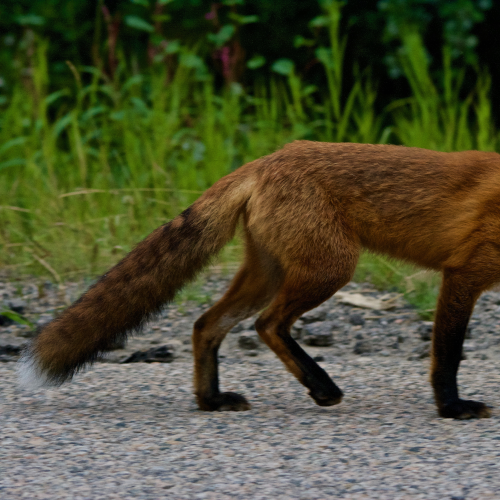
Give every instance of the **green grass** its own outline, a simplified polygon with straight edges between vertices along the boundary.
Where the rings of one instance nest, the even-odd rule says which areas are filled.
[[[378,141],[382,134],[379,126],[359,127],[360,122],[372,123],[374,110],[365,103],[374,97],[366,80],[360,80],[345,108],[341,109],[336,88],[331,85],[331,95],[322,103],[314,88],[303,88],[296,74],[275,78],[246,91],[237,83],[217,94],[210,79],[197,77],[196,68],[179,64],[168,80],[166,70],[130,76],[123,68],[113,82],[95,68],[86,67],[79,69],[70,64],[68,68],[74,75],[74,85],[49,94],[46,54],[47,44],[41,42],[36,53],[32,81],[16,87],[0,120],[0,231],[2,242],[0,265],[17,273],[48,274],[57,281],[76,276],[94,275],[110,265],[153,229],[171,218],[191,203],[215,181],[246,162],[272,152],[293,139]],[[338,109],[335,116],[339,120],[332,121],[332,109]]]
[[[423,319],[432,319],[439,291],[440,275],[435,272],[420,269],[411,264],[400,262],[382,255],[378,255],[368,252],[363,252],[354,276],[354,281],[371,283],[381,290],[397,291],[404,294],[405,299],[416,308]]]
[[[455,151],[476,149],[484,151],[496,151],[499,145],[499,136],[492,122],[491,102],[489,98],[491,81],[487,73],[480,71],[474,89],[465,89],[464,84],[465,68],[458,70],[452,67],[449,47],[444,47],[442,60],[441,77],[439,81],[433,81],[421,36],[410,27],[403,36],[403,52],[401,58],[403,70],[412,92],[411,98],[400,101],[396,101],[389,106],[394,123],[393,133],[401,144],[443,151]]]
[[[179,213],[215,181],[246,162],[267,154],[295,139],[380,143],[389,142],[446,150],[469,149],[498,150],[499,136],[493,125],[489,96],[490,80],[485,72],[478,73],[477,84],[463,101],[463,74],[452,69],[445,49],[441,82],[432,81],[420,38],[413,32],[404,37],[406,51],[401,60],[412,94],[407,100],[395,102],[381,115],[375,114],[376,89],[367,72],[356,72],[356,83],[350,90],[342,89],[345,39],[339,37],[336,11],[332,6],[330,29],[331,48],[320,54],[328,85],[328,93],[320,96],[317,89],[300,80],[293,67],[246,90],[237,83],[217,93],[209,76],[197,74],[194,53],[169,72],[155,69],[146,74],[134,74],[122,67],[112,82],[96,68],[67,66],[74,76],[74,85],[48,94],[47,42],[39,41],[30,80],[18,84],[0,116],[0,267],[12,274],[46,276],[55,282],[97,275],[118,260],[153,229]],[[421,280],[409,287],[406,278],[418,272],[413,267],[366,254],[362,257],[355,279],[369,279],[378,286],[406,291],[410,300],[423,310],[431,308],[438,281]],[[221,258],[224,263],[239,260],[240,248],[236,240],[225,249]]]

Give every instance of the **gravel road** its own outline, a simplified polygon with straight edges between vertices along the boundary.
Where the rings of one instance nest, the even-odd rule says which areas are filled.
[[[192,368],[188,341],[193,320],[207,305],[185,304],[169,306],[157,321],[147,327],[145,336],[137,338],[59,389],[30,391],[17,387],[15,372],[15,350],[31,333],[17,324],[0,326],[0,450],[0,499],[229,499],[462,499],[500,499],[500,327],[500,293],[489,292],[477,303],[460,371],[461,395],[487,402],[495,408],[491,419],[464,421],[445,420],[437,417],[428,380],[429,324],[420,320],[413,310],[397,297],[372,290],[368,285],[349,284],[344,302],[335,298],[300,320],[294,333],[346,393],[342,404],[327,409],[316,406],[303,388],[258,340],[248,321],[228,335],[222,350],[220,369],[222,389],[244,393],[253,405],[249,412],[205,413],[197,410],[191,391]],[[67,298],[50,286],[42,294],[36,285],[3,282],[0,289],[5,304],[14,299],[32,321],[45,322],[63,302],[73,299],[82,285],[67,285]],[[166,363],[123,363],[133,352],[166,346],[172,354]],[[378,310],[346,303],[354,293],[393,306]],[[206,284],[215,301],[225,285],[225,280],[213,279]]]

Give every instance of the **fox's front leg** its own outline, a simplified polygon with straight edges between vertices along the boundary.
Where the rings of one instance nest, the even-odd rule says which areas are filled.
[[[469,319],[476,301],[481,291],[479,287],[475,285],[474,275],[468,276],[462,272],[445,270],[437,308],[433,334],[431,380],[438,409],[440,416],[447,418],[467,419],[472,418],[486,418],[491,416],[490,408],[481,402],[460,399],[458,394],[457,381],[457,373],[462,354],[463,343]]]

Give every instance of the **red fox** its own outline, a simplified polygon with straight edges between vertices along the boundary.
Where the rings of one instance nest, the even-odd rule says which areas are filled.
[[[434,323],[431,380],[439,415],[449,418],[490,417],[490,408],[483,403],[459,398],[456,379],[468,320],[480,293],[500,281],[500,154],[474,151],[446,153],[402,146],[296,141],[269,155],[246,164],[214,184],[194,204],[171,221],[155,230],[63,313],[43,328],[27,348],[20,361],[20,377],[40,384],[60,384],[92,362],[118,340],[123,339],[159,311],[232,238],[239,220],[243,223],[246,246],[245,260],[224,296],[195,322],[193,336],[194,368],[194,390],[200,410],[247,410],[251,407],[242,395],[219,390],[217,351],[227,332],[240,321],[263,310],[255,324],[258,334],[305,387],[318,406],[338,405],[344,393],[290,335],[290,327],[299,316],[322,303],[351,280],[362,247],[442,272],[443,279]]]

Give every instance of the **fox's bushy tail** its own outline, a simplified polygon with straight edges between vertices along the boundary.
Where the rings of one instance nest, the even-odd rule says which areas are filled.
[[[144,322],[159,312],[162,306],[173,299],[176,292],[196,275],[222,248],[233,236],[240,216],[250,195],[253,183],[251,175],[246,174],[247,169],[243,167],[219,181],[200,197],[193,205],[167,224],[156,229],[120,262],[106,273],[83,295],[57,318],[45,326],[26,348],[19,362],[19,373],[22,384],[32,386],[59,385],[89,364],[118,341],[127,337],[131,332],[139,330]]]

